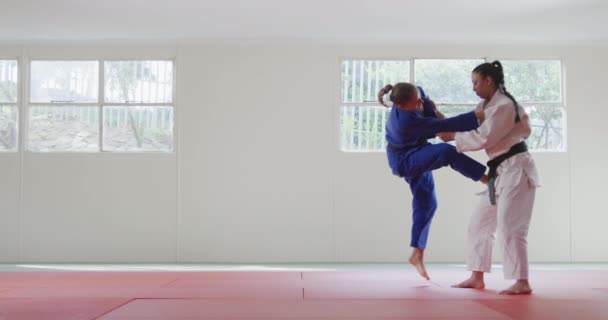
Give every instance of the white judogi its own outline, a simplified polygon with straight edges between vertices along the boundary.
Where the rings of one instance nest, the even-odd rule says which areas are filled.
[[[481,199],[471,218],[468,231],[467,256],[468,269],[472,271],[491,272],[492,249],[497,228],[503,252],[503,270],[506,279],[528,279],[527,237],[534,201],[536,188],[540,186],[540,178],[532,157],[527,151],[507,159],[497,168],[496,191],[496,205],[491,205],[487,192],[481,193]],[[515,122],[516,113],[513,102],[498,89],[489,102],[482,101],[476,109],[485,109],[485,120],[476,131],[456,133],[455,140],[458,151],[463,152],[484,149],[491,159],[507,152],[514,145],[528,138],[531,132],[528,116],[523,108],[518,108],[520,122]]]

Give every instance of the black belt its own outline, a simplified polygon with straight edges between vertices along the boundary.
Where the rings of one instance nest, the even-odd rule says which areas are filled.
[[[486,163],[489,169],[488,175],[489,179],[488,186],[490,201],[492,205],[496,205],[495,190],[495,185],[494,185],[497,175],[497,169],[500,164],[514,155],[528,151],[526,143],[524,141],[512,146],[508,152],[497,157]]]

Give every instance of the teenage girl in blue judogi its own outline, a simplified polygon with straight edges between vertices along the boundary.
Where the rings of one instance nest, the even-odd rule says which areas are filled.
[[[487,176],[484,175],[486,167],[467,156],[458,152],[455,147],[447,143],[431,144],[427,140],[435,137],[438,132],[457,132],[475,130],[485,118],[483,110],[466,113],[451,118],[447,118],[435,108],[434,103],[424,95],[422,88],[417,87],[410,83],[398,83],[394,85],[386,85],[378,94],[379,102],[388,108],[382,98],[390,92],[390,100],[393,104],[386,126],[387,154],[389,166],[394,174],[405,179],[409,185],[413,196],[413,221],[410,245],[413,249],[409,261],[425,279],[429,279],[423,260],[423,254],[426,246],[431,223],[437,204],[432,171],[445,166],[449,166],[471,180],[487,183]]]

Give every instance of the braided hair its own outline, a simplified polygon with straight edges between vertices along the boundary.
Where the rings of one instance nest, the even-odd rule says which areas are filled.
[[[383,96],[390,92],[390,101],[398,105],[403,105],[407,103],[416,95],[418,91],[417,87],[410,83],[401,82],[394,85],[388,84],[383,87],[378,93],[378,102],[386,107],[390,107],[383,101]]]
[[[514,103],[516,116],[515,119],[515,123],[520,122],[520,117],[518,112],[519,104],[515,99],[507,90],[505,86],[504,76],[502,64],[498,60],[488,64],[487,62],[477,66],[473,71],[475,73],[479,73],[483,78],[490,77],[493,79],[495,84],[499,90],[509,98]]]

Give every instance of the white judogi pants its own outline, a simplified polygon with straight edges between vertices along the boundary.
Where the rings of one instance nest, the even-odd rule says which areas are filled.
[[[502,250],[504,278],[509,279],[528,279],[528,267],[527,238],[535,196],[536,189],[539,185],[538,173],[531,157],[528,153],[523,153],[506,160],[498,169],[499,176],[496,182],[496,205],[491,205],[487,192],[480,195],[481,199],[471,218],[468,231],[467,258],[467,267],[471,271],[491,272],[492,250],[497,230]]]

